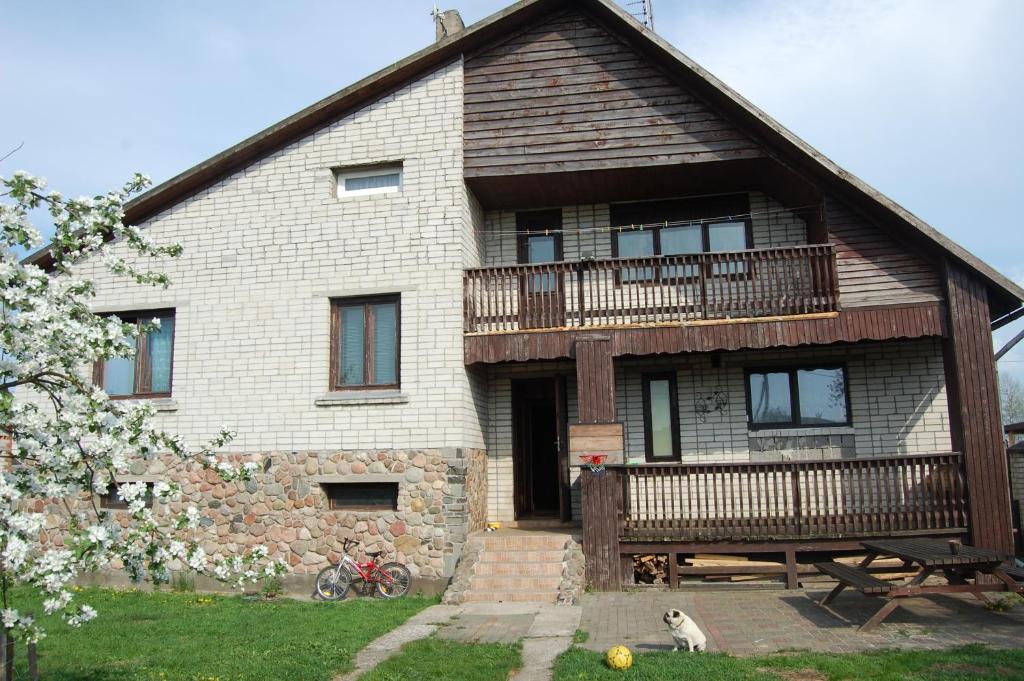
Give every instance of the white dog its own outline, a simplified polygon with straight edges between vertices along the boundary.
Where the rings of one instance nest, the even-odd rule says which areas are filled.
[[[706,637],[694,621],[680,610],[674,609],[666,612],[663,618],[669,629],[675,645],[674,650],[677,651],[684,647],[688,648],[689,652],[706,650]]]

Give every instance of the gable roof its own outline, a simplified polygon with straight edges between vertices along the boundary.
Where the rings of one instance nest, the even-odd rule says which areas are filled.
[[[637,20],[611,0],[522,0],[373,74],[279,122],[153,188],[125,205],[125,222],[139,223],[241,168],[391,92],[413,78],[490,43],[503,40],[506,36],[555,10],[569,6],[585,10],[614,29],[629,45],[696,90],[711,104],[749,126],[768,145],[799,165],[800,169],[817,176],[870,213],[895,220],[980,276],[1003,303],[992,308],[1007,314],[1024,303],[1024,289],[927,224],[923,220],[826,157]],[[46,249],[27,259],[44,267],[50,264]]]

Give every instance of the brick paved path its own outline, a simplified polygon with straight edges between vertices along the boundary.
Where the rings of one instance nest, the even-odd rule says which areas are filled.
[[[884,648],[944,648],[978,642],[996,647],[1024,648],[1024,605],[1009,613],[992,613],[973,597],[935,596],[924,599],[909,599],[872,633],[861,633],[856,630],[883,604],[880,600],[866,598],[857,593],[843,593],[827,610],[816,605],[827,590],[797,591],[695,591],[589,594],[583,598],[583,615],[580,628],[591,635],[584,647],[601,652],[620,642],[638,651],[671,650],[672,642],[661,617],[668,608],[679,608],[692,617],[708,635],[709,649],[740,655],[764,654],[793,648],[826,652],[850,652]]]

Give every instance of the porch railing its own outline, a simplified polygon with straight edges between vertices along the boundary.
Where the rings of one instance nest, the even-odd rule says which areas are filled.
[[[851,459],[738,464],[702,464],[609,466],[622,480],[622,514],[619,531],[621,540],[670,541],[803,539],[962,532],[967,529],[967,502],[960,454],[953,453]]]
[[[491,333],[544,328],[615,326],[832,312],[838,310],[838,294],[834,247],[828,243],[793,247],[681,255],[577,261],[470,269],[464,273],[465,332],[470,333]]]

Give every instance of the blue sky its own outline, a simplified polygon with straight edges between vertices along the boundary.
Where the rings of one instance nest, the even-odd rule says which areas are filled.
[[[1024,136],[1020,124],[1024,101],[1024,43],[1017,34],[1024,21],[1024,1],[875,0],[744,0],[721,2],[653,0],[659,33],[803,138],[1018,282],[1024,282],[1024,222],[1018,210],[1024,183]],[[121,183],[136,169],[162,181],[313,102],[431,42],[430,0],[246,2],[231,0],[160,3],[7,0],[0,25],[0,157],[21,143],[25,146],[0,166],[0,175],[22,168],[43,176],[66,194],[91,194]],[[466,0],[456,5],[469,24],[506,5],[505,0]],[[1024,379],[1024,349],[1017,349],[1001,367]],[[1024,326],[1020,321],[997,336],[1000,341]]]

